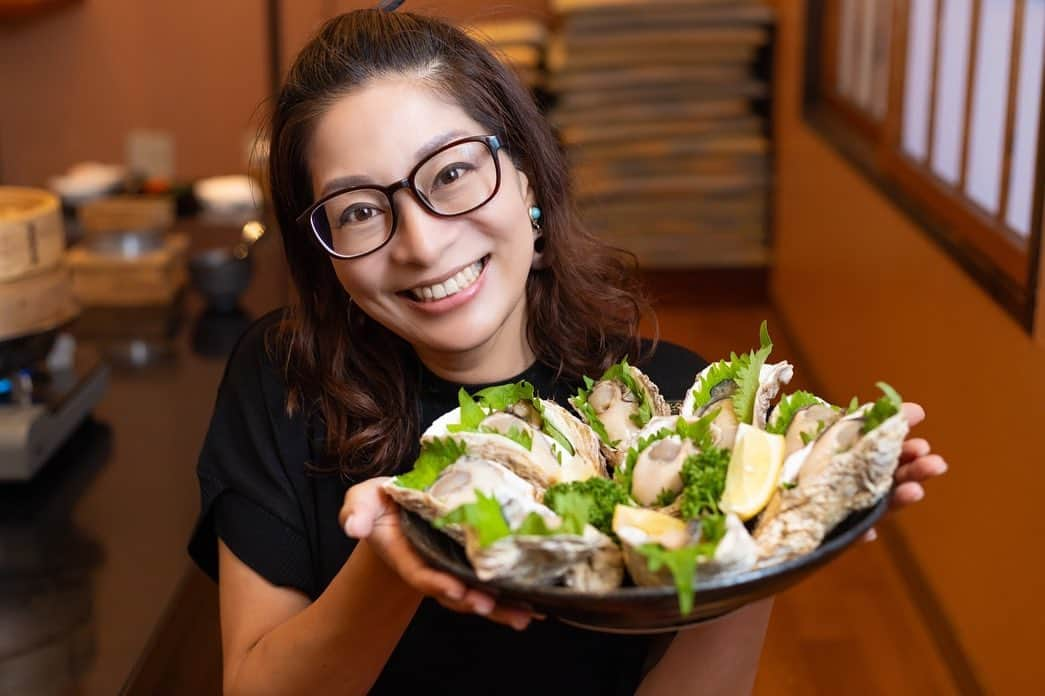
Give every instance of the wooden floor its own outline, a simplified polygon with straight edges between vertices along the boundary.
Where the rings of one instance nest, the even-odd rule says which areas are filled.
[[[893,696],[961,693],[888,550],[888,523],[879,528],[882,539],[859,545],[794,588],[776,598],[754,693],[758,696],[805,694],[887,694]],[[764,299],[763,281],[754,275],[748,285],[701,283],[700,288],[681,288],[676,281],[653,289],[660,298],[657,310],[662,338],[691,348],[711,361],[756,346],[759,322],[766,318],[775,344],[773,359],[788,359],[797,366],[793,387],[813,389],[812,366],[806,365],[794,351],[776,313]],[[172,611],[162,639],[156,642],[129,694],[216,694],[220,692],[220,664],[215,586],[195,571],[187,577],[177,611]]]

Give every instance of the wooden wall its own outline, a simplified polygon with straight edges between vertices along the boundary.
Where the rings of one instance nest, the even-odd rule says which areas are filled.
[[[87,0],[16,25],[0,28],[0,184],[40,186],[78,161],[123,162],[125,134],[134,127],[167,130],[175,137],[177,176],[190,178],[245,171],[247,140],[257,129],[269,90],[266,2],[259,0],[144,2],[136,0]],[[280,0],[284,67],[323,20],[341,11],[376,5],[376,1]],[[520,15],[545,16],[546,0],[428,2],[408,2],[404,8],[433,13],[455,20],[472,21]]]
[[[928,419],[918,431],[949,459],[952,471],[929,487],[927,500],[895,516],[898,532],[911,549],[988,693],[1029,693],[1039,689],[1045,675],[1038,642],[1045,628],[1040,587],[1045,586],[1045,562],[1040,553],[1045,522],[1041,509],[1045,482],[1045,351],[912,222],[802,121],[799,113],[803,3],[779,0],[780,22],[776,113],[778,160],[772,295],[808,363],[833,400],[874,396],[873,384],[882,378],[927,409]]]

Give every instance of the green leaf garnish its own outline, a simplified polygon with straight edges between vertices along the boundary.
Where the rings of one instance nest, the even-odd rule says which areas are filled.
[[[864,423],[861,429],[861,434],[865,434],[875,429],[888,419],[900,412],[903,402],[899,394],[889,385],[883,382],[878,382],[877,386],[885,395],[876,401],[864,416]]]
[[[509,526],[505,518],[499,501],[493,496],[487,497],[480,490],[476,489],[476,502],[462,505],[456,508],[447,514],[433,521],[433,525],[440,529],[449,524],[461,524],[469,527],[477,534],[480,547],[485,548],[500,539],[510,535]]]
[[[461,388],[458,393],[458,397],[460,409],[460,420],[458,424],[450,424],[447,428],[449,432],[477,432],[480,424],[487,414],[478,403],[469,396],[465,389]]]
[[[706,543],[702,542],[677,549],[666,549],[659,544],[645,544],[638,546],[636,550],[647,558],[648,567],[653,572],[658,572],[663,565],[670,570],[674,580],[679,602],[680,613],[685,616],[691,612],[693,607],[695,574],[697,563],[699,558],[710,559],[713,555],[718,543]]]
[[[699,384],[692,392],[694,396],[695,411],[710,403],[712,397],[711,392],[714,387],[726,381],[734,381],[739,373],[747,366],[751,356],[745,354],[740,356],[731,352],[729,360],[721,360],[711,364],[707,369]]]
[[[811,393],[804,391],[798,391],[783,397],[775,408],[771,421],[767,424],[766,431],[775,434],[784,435],[795,417],[801,410],[821,403],[820,399]]]
[[[519,382],[489,387],[477,392],[475,396],[480,402],[492,411],[505,411],[511,406],[521,401],[533,402],[535,398],[534,388],[532,384],[524,380]]]
[[[664,488],[659,493],[654,503],[654,507],[665,507],[673,503],[678,497],[680,493],[669,488]]]
[[[849,415],[856,411],[859,407],[859,401],[857,397],[853,396],[845,412],[845,415]]]
[[[760,382],[760,372],[773,347],[767,328],[767,323],[764,319],[760,327],[760,338],[761,346],[758,351],[752,353],[749,362],[738,373],[735,379],[738,388],[732,397],[735,412],[739,423],[753,424],[755,398]]]
[[[397,477],[394,482],[401,487],[419,490],[423,490],[431,486],[442,471],[467,453],[464,444],[450,438],[441,439],[437,438],[423,443],[419,457],[415,460],[414,467],[411,471]]]
[[[588,509],[589,523],[604,533],[613,536],[612,527],[613,514],[617,504],[629,505],[633,503],[626,491],[615,481],[599,477],[594,477],[581,481],[574,481],[556,484],[547,489],[542,502],[562,517],[569,506],[568,495],[584,496],[591,503]]]
[[[695,421],[691,422],[680,416],[676,419],[674,427],[665,427],[645,437],[641,438],[628,450],[624,464],[614,472],[614,480],[630,495],[632,490],[633,470],[638,458],[642,452],[654,443],[668,436],[677,435],[694,443],[697,448],[702,450],[711,447],[711,437],[710,426],[721,410],[715,409]]]
[[[721,513],[718,504],[724,490],[729,461],[731,456],[730,450],[722,448],[710,448],[688,457],[683,464],[681,475],[684,486],[682,494],[681,511],[683,519],[690,520],[705,515],[715,515]]]

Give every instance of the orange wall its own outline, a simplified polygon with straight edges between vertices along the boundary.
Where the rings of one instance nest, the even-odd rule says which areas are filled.
[[[262,3],[248,0],[158,2],[134,0],[87,0],[4,30],[0,43],[0,182],[10,184],[44,185],[47,179],[79,161],[124,162],[124,136],[132,128],[162,129],[174,134],[178,176],[191,177],[244,171],[244,135],[254,130],[250,116],[267,92],[265,27]]]
[[[256,131],[264,110],[257,109],[268,95],[268,46],[265,3],[260,0],[186,0],[160,2],[135,0],[87,0],[0,31],[0,184],[40,185],[78,161],[124,162],[124,136],[135,127],[170,131],[175,136],[177,176],[188,178],[245,171],[245,139]],[[372,6],[377,2],[339,2],[335,0],[281,0],[281,31],[284,67],[323,20],[339,11]],[[479,0],[456,2],[410,2],[406,8],[464,21],[479,21],[510,16],[546,16],[546,0],[517,0],[492,4]]]
[[[908,541],[989,693],[1031,693],[1045,683],[1045,662],[1040,657],[1040,637],[1045,633],[1044,576],[1041,552],[1045,518],[1041,510],[1045,493],[1045,348],[1036,343],[915,225],[801,120],[799,110],[802,2],[777,2],[780,14],[776,116],[778,157],[774,267],[771,285],[774,298],[815,374],[834,401],[874,396],[873,384],[882,378],[927,408],[928,420],[918,429],[951,464],[950,473],[929,487],[927,500],[895,516],[898,530]]]

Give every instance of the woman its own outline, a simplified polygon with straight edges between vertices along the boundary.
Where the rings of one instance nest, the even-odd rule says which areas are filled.
[[[293,309],[264,318],[245,335],[229,363],[199,463],[203,510],[191,547],[194,558],[219,581],[226,692],[231,693],[512,693],[651,693],[699,686],[706,693],[745,692],[752,685],[770,606],[764,602],[687,632],[667,643],[644,636],[612,636],[579,630],[502,605],[423,564],[399,531],[394,506],[378,490],[384,476],[410,469],[421,429],[456,404],[456,390],[528,378],[546,398],[565,399],[585,374],[595,375],[625,355],[633,356],[670,399],[679,399],[705,361],[675,345],[644,342],[637,337],[639,317],[647,309],[626,267],[577,223],[572,210],[564,160],[544,119],[518,82],[481,47],[451,26],[416,15],[359,10],[330,21],[299,55],[280,94],[272,120],[270,174],[273,200],[298,298]],[[907,444],[895,499],[908,503],[922,496],[918,481],[942,472],[945,464],[917,439]],[[921,420],[920,409],[911,405],[910,420]]]

